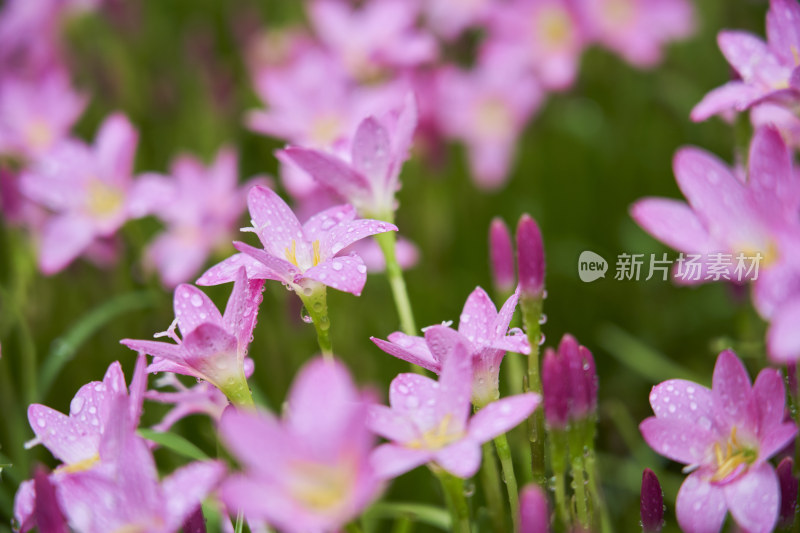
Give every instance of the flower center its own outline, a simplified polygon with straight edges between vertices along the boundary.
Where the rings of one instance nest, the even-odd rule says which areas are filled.
[[[104,183],[96,179],[91,179],[88,185],[87,208],[90,214],[99,218],[103,218],[113,214],[118,211],[123,202],[123,196],[117,188]]]
[[[347,498],[347,494],[350,492],[353,480],[353,469],[348,468],[349,462],[334,464],[325,464],[303,461],[297,461],[291,466],[292,473],[289,491],[291,495],[309,509],[316,511],[325,511],[331,509]]]
[[[626,26],[631,23],[634,16],[634,6],[630,0],[611,0],[606,3],[606,14],[609,21],[613,24],[622,27]]]
[[[418,438],[406,444],[406,447],[416,449],[437,450],[442,448],[451,443],[461,439],[464,434],[462,430],[453,426],[452,422],[453,418],[451,414],[447,414],[442,419],[439,425],[426,431]]]
[[[758,454],[757,450],[744,446],[736,439],[737,428],[734,426],[731,431],[731,435],[727,441],[721,444],[719,442],[714,444],[714,450],[716,466],[716,471],[711,478],[711,482],[721,482],[743,471],[756,460]]]
[[[297,242],[293,239],[290,246],[286,248],[284,253],[287,260],[294,265],[303,270],[316,266],[321,262],[320,249],[320,245],[319,240],[313,241],[312,246],[313,257],[312,262],[309,266],[305,266],[307,263],[301,253],[300,261],[298,261],[297,254]]]
[[[552,50],[557,49],[566,44],[572,35],[572,28],[571,21],[567,13],[562,9],[552,7],[541,10],[537,18],[539,32],[548,48]]]
[[[507,104],[501,99],[497,97],[490,97],[481,102],[477,110],[477,124],[487,137],[493,138],[502,137],[508,134],[513,126],[513,118]]]
[[[43,149],[50,145],[53,140],[53,133],[48,125],[45,121],[37,119],[31,122],[27,127],[25,131],[25,136],[29,144],[33,147],[39,149]]]
[[[90,470],[94,465],[100,461],[99,453],[94,455],[86,459],[68,465],[64,465],[56,469],[56,472],[67,474],[70,474]]]

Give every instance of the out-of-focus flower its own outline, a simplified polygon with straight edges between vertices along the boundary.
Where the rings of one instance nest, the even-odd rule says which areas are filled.
[[[537,485],[531,484],[524,487],[520,492],[520,533],[550,533],[550,516],[546,493]]]
[[[752,124],[755,129],[759,129],[763,127],[772,126],[778,130],[786,144],[796,149],[800,148],[800,118],[790,109],[777,103],[766,101],[752,107],[750,111],[750,119]]]
[[[201,285],[212,285],[229,282],[241,266],[247,267],[247,276],[252,279],[267,279],[281,281],[298,293],[310,295],[316,287],[324,285],[359,296],[366,281],[366,267],[361,259],[356,255],[337,256],[346,247],[361,239],[374,234],[398,230],[394,225],[380,221],[364,219],[355,220],[355,209],[348,205],[334,207],[317,214],[301,226],[291,209],[276,193],[265,187],[255,186],[248,192],[248,203],[254,231],[265,249],[259,249],[240,242],[233,243],[240,252],[208,270],[197,282]]]
[[[727,510],[744,530],[755,532],[766,532],[773,529],[778,518],[780,499],[779,482],[769,459],[795,437],[798,428],[792,423],[784,422],[785,391],[780,373],[772,369],[762,369],[752,387],[747,371],[734,353],[728,350],[719,354],[713,374],[712,389],[684,380],[668,380],[654,387],[650,395],[650,402],[656,416],[647,419],[639,426],[644,439],[658,453],[686,465],[690,473],[680,488],[676,503],[677,518],[682,530],[702,533],[720,531]]]
[[[664,514],[663,493],[658,479],[654,472],[646,467],[643,472],[640,496],[640,514],[643,533],[660,533],[663,527],[664,521]]]
[[[72,140],[63,141],[37,160],[21,177],[21,190],[31,199],[56,213],[44,224],[39,244],[39,268],[46,274],[53,274],[64,268],[99,239],[113,235],[127,219],[147,214],[145,206],[151,204],[147,197],[153,193],[145,182],[135,184],[131,178],[137,135],[127,118],[115,113],[104,121],[98,133],[94,146],[88,146],[81,142]]]
[[[653,67],[662,59],[662,49],[668,42],[688,37],[694,29],[694,16],[691,3],[686,0],[577,0],[578,8],[591,39],[599,42],[620,55],[633,65],[642,68]]]
[[[241,403],[250,397],[245,374],[245,361],[262,296],[263,280],[247,278],[245,270],[243,266],[238,270],[232,292],[223,315],[206,295],[195,287],[185,284],[179,285],[174,292],[175,321],[165,333],[177,344],[156,341],[124,339],[120,342],[133,350],[155,356],[154,362],[148,368],[149,372],[172,372],[192,376],[207,381],[225,393],[232,401]],[[174,332],[175,322],[180,330],[182,339]]]
[[[766,98],[797,102],[800,98],[800,71],[798,67],[798,51],[800,47],[800,33],[796,30],[800,16],[800,4],[795,0],[771,0],[766,22],[767,28],[767,42],[752,34],[741,31],[723,31],[718,34],[718,44],[724,56],[741,78],[714,89],[691,111],[691,118],[696,121],[702,121],[713,115],[732,110],[741,111]]]
[[[486,22],[493,9],[498,9],[503,5],[489,0],[426,0],[421,3],[426,25],[430,27],[439,35],[448,40],[452,40],[459,36],[466,29],[475,26],[481,25]]]
[[[36,79],[5,77],[0,82],[0,154],[17,156],[24,158],[34,158],[43,154],[67,137],[71,129],[85,108],[86,98],[76,93],[71,86],[65,72],[55,69]]]
[[[514,294],[505,302],[499,312],[485,291],[478,286],[468,297],[461,314],[457,331],[445,325],[436,325],[425,328],[424,337],[410,336],[400,332],[391,333],[386,341],[371,336],[372,341],[381,349],[391,355],[418,365],[439,374],[442,370],[443,365],[456,345],[464,345],[469,351],[473,366],[473,376],[471,397],[476,406],[482,406],[499,398],[499,368],[506,351],[528,354],[530,350],[527,338],[518,328],[508,329],[517,304],[518,294]]]
[[[457,477],[468,478],[477,473],[481,460],[481,444],[508,431],[530,415],[540,402],[540,396],[533,393],[522,394],[501,399],[488,404],[470,418],[470,399],[472,384],[472,355],[466,345],[459,343],[451,347],[449,356],[443,363],[439,381],[415,374],[401,374],[392,381],[389,395],[390,407],[375,405],[370,408],[368,423],[371,430],[393,442],[379,446],[372,454],[373,464],[382,477],[392,478],[432,461]]]
[[[489,24],[490,36],[486,43],[484,52],[489,60],[509,62],[509,57],[532,70],[543,87],[552,90],[564,90],[572,85],[578,72],[579,60],[587,40],[586,32],[571,0],[517,0],[507,3],[496,3],[492,11]]]
[[[354,206],[360,215],[392,221],[396,207],[395,194],[400,187],[399,176],[403,164],[408,158],[417,121],[416,104],[413,95],[408,94],[402,108],[386,114],[381,121],[372,116],[361,122],[352,139],[349,161],[323,151],[294,147],[290,147],[278,153],[280,157],[297,165],[321,184],[333,190]]]
[[[360,513],[380,492],[381,485],[368,459],[374,440],[365,424],[366,412],[372,397],[356,389],[346,369],[340,363],[314,359],[300,371],[290,391],[286,416],[281,422],[268,413],[229,409],[225,412],[219,426],[221,436],[227,447],[243,467],[245,472],[230,477],[221,488],[222,499],[232,512],[241,511],[249,520],[265,520],[285,532],[335,531]]]
[[[436,42],[432,36],[415,28],[415,24],[419,14],[419,2],[403,0],[373,0],[357,7],[339,0],[315,0],[308,5],[310,18],[319,39],[333,52],[353,77],[366,81],[379,75],[386,69],[415,67],[435,59],[437,55]]]
[[[173,287],[192,278],[203,265],[213,250],[229,243],[237,221],[246,205],[246,192],[249,187],[264,180],[252,180],[238,187],[236,153],[230,148],[223,148],[210,166],[206,168],[196,159],[190,156],[182,156],[173,161],[170,172],[172,179],[165,179],[163,185],[165,196],[159,200],[154,213],[168,225],[166,231],[157,236],[147,249],[146,260],[158,270],[164,285]]]
[[[480,187],[493,190],[502,186],[508,178],[519,135],[542,100],[542,92],[532,73],[514,60],[501,55],[495,60],[483,61],[475,68],[468,72],[453,67],[441,69],[438,81],[439,118],[443,131],[452,138],[461,140],[466,144],[473,178]]]
[[[490,227],[489,238],[490,264],[495,290],[501,294],[506,294],[513,291],[516,283],[514,252],[510,231],[504,221],[501,218],[497,217],[492,220]]]
[[[224,410],[228,405],[228,399],[219,389],[207,382],[203,381],[190,388],[182,384],[173,373],[167,373],[156,381],[158,386],[171,386],[175,391],[165,391],[149,390],[144,393],[146,399],[175,405],[153,429],[160,432],[166,432],[180,419],[193,414],[204,414],[216,421],[220,419]],[[245,375],[249,377],[246,366]],[[245,362],[252,361],[248,358]]]

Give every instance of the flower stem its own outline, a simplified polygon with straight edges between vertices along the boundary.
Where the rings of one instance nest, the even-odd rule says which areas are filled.
[[[402,270],[397,260],[396,253],[396,236],[395,232],[385,232],[374,236],[382,251],[385,259],[386,267],[386,274],[390,284],[400,321],[402,331],[407,335],[417,335],[417,330]]]
[[[590,494],[593,504],[593,508],[599,511],[600,517],[601,533],[610,533],[612,529],[607,507],[599,484],[597,472],[596,455],[594,449],[594,443],[596,431],[596,420],[593,418],[588,418],[584,423],[586,424],[584,446],[585,453],[584,460]]]
[[[580,525],[583,530],[588,530],[591,523],[586,492],[586,485],[585,468],[583,447],[584,442],[580,431],[570,431],[568,436],[571,460],[571,472],[573,480],[572,486],[574,493],[577,516]]]
[[[486,443],[482,446],[483,456],[483,460],[481,468],[481,474],[483,490],[489,509],[489,513],[492,520],[494,531],[497,533],[505,533],[507,530],[507,524],[505,518],[505,511],[501,496],[500,478],[493,448],[491,443]]]
[[[330,320],[328,316],[328,312],[326,294],[326,289],[324,285],[319,284],[319,286],[309,289],[307,287],[297,292],[301,299],[305,308],[315,327],[318,341],[323,357],[327,360],[333,360],[333,355],[332,344],[329,333],[330,331]]]
[[[451,513],[452,519],[451,531],[454,533],[470,533],[471,531],[468,504],[464,494],[464,480],[451,474],[437,466],[431,465],[431,469],[439,479],[443,489],[446,501]]]
[[[523,319],[523,323],[528,339],[530,347],[530,353],[528,357],[527,391],[542,394],[542,387],[539,362],[540,330],[540,320],[542,312],[542,298],[522,298],[520,302]],[[546,490],[544,446],[545,435],[543,409],[536,409],[529,418],[529,435],[531,451],[533,481]]]
[[[567,454],[568,447],[565,431],[558,429],[551,429],[549,433],[550,451],[550,458],[555,482],[554,491],[556,510],[565,531],[569,531],[570,518],[565,489],[565,481],[567,469],[567,463],[568,459]]]
[[[514,531],[519,531],[519,509],[518,490],[516,478],[513,465],[513,460],[506,434],[502,434],[497,437],[494,440],[498,456],[500,460],[506,485],[512,517],[514,524]]]
[[[242,374],[239,379],[233,381],[228,385],[220,388],[232,403],[238,406],[253,407],[254,403],[251,392],[244,374]]]

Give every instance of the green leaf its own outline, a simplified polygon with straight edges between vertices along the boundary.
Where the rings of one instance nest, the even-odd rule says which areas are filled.
[[[372,518],[384,518],[399,519],[404,518],[425,523],[432,526],[449,532],[451,528],[451,518],[449,513],[445,510],[441,508],[429,505],[413,503],[393,502],[378,502],[371,506],[366,513]]]
[[[79,318],[63,336],[55,340],[42,366],[39,376],[39,391],[40,397],[44,397],[63,366],[73,358],[82,344],[105,325],[120,315],[136,310],[151,307],[159,300],[159,295],[152,291],[138,291],[118,296],[93,309]]]
[[[209,458],[202,450],[182,436],[174,433],[166,432],[160,432],[147,428],[140,428],[137,432],[142,437],[185,457],[195,460],[208,460]]]

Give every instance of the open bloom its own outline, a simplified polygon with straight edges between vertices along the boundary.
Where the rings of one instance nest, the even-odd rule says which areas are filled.
[[[254,412],[229,408],[224,414],[219,426],[220,434],[227,447],[243,467],[245,472],[230,477],[221,488],[222,499],[232,512],[239,510],[250,520],[265,520],[282,530],[291,532],[334,531],[359,514],[379,493],[381,485],[368,459],[374,440],[365,424],[366,412],[371,396],[358,392],[346,369],[340,363],[315,359],[301,370],[290,391],[286,416],[282,421],[265,412]]]
[[[742,529],[756,533],[773,530],[777,519],[780,501],[779,482],[769,458],[790,442],[798,431],[794,424],[784,422],[785,392],[780,373],[772,369],[762,369],[752,387],[747,371],[734,353],[727,350],[720,353],[715,366],[711,389],[685,380],[668,380],[654,387],[650,395],[650,402],[656,416],[646,419],[640,426],[643,437],[654,450],[668,458],[688,465],[686,470],[691,472],[682,485],[677,497],[676,506],[678,522],[684,530],[693,533],[715,533],[721,529],[727,509]]]
[[[265,249],[259,249],[241,242],[233,243],[240,252],[208,270],[198,281],[198,285],[212,285],[229,282],[242,266],[246,267],[248,278],[279,280],[300,294],[310,295],[315,288],[324,285],[359,296],[366,281],[367,268],[357,255],[337,256],[346,247],[364,237],[397,229],[394,225],[384,222],[365,219],[355,220],[355,209],[348,205],[333,207],[314,216],[301,226],[291,209],[276,193],[266,187],[256,186],[251,189],[248,195],[248,203],[254,231]]]
[[[370,408],[368,423],[371,429],[392,442],[379,446],[373,453],[372,460],[381,477],[392,478],[431,461],[458,477],[469,478],[477,472],[481,461],[481,444],[508,431],[530,415],[542,400],[538,394],[530,393],[508,397],[490,403],[470,418],[470,401],[472,374],[471,355],[464,344],[459,343],[452,348],[450,356],[445,360],[438,382],[426,377],[411,373],[401,374],[391,382],[389,397],[390,407],[375,405]]]
[[[723,31],[718,34],[718,43],[722,53],[741,78],[714,89],[691,111],[691,119],[701,121],[713,115],[731,110],[742,111],[767,98],[800,102],[800,55],[800,33],[796,30],[800,16],[800,4],[795,0],[771,0],[766,22],[767,28],[767,42],[752,34],[742,31]]]
[[[147,369],[151,372],[167,371],[192,376],[209,382],[221,390],[233,401],[242,401],[249,396],[245,373],[245,359],[262,297],[263,281],[247,279],[244,267],[238,270],[234,286],[223,316],[212,302],[200,289],[187,284],[179,285],[174,293],[175,322],[166,333],[176,344],[156,341],[123,339],[121,343],[132,349],[155,357],[153,364]],[[176,322],[183,338],[178,337],[173,329]]]
[[[509,297],[499,312],[485,291],[478,286],[468,297],[461,314],[457,331],[445,325],[436,325],[425,328],[424,337],[410,336],[400,332],[390,334],[387,341],[371,337],[372,341],[385,352],[437,373],[441,373],[444,363],[457,343],[463,344],[469,351],[474,368],[471,397],[476,406],[483,406],[499,397],[499,368],[506,351],[528,354],[530,350],[527,338],[518,327],[509,331],[509,325],[516,307],[518,297],[516,293]]]

